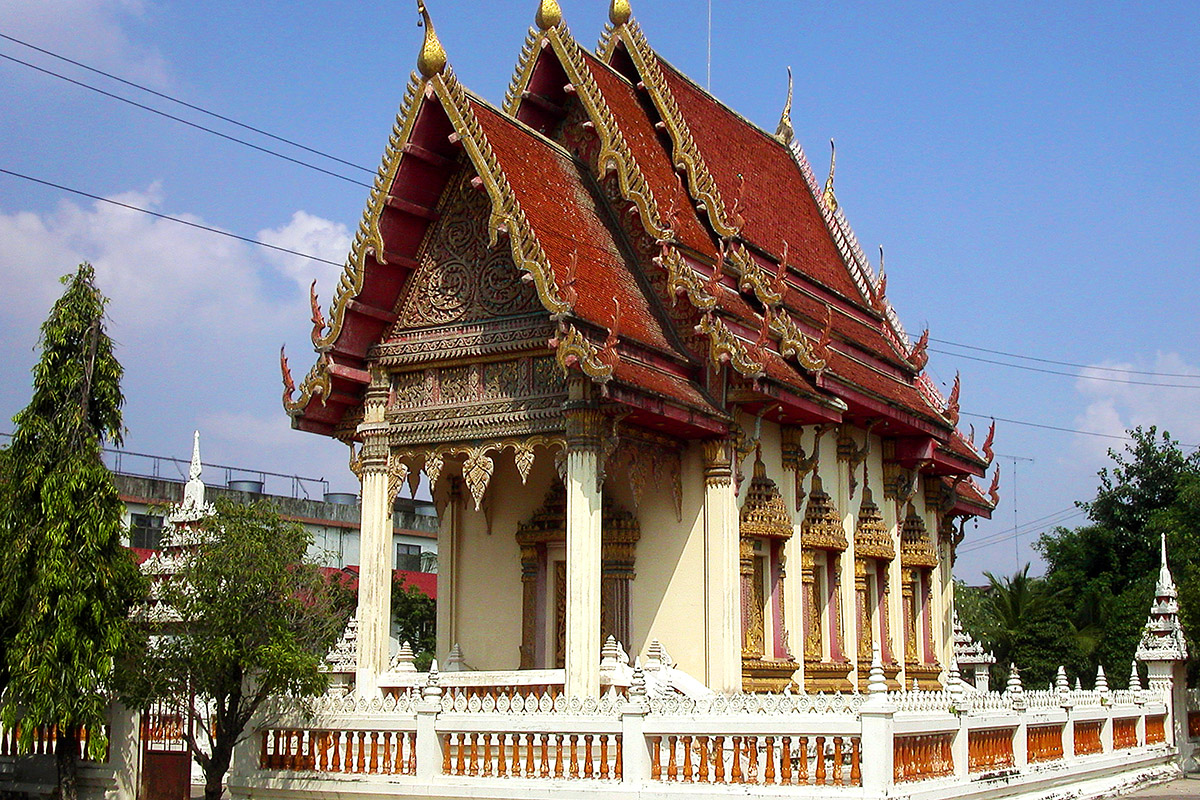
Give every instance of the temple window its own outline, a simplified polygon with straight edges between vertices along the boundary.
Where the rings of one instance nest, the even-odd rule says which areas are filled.
[[[778,691],[791,684],[791,675],[799,667],[788,650],[784,616],[784,590],[785,574],[783,548],[793,531],[791,517],[774,481],[767,478],[760,451],[756,457],[753,478],[740,514],[740,565],[741,579],[743,687],[748,691]]]
[[[565,663],[566,603],[566,494],[563,485],[556,481],[543,504],[528,521],[519,526],[516,535],[520,550],[523,595],[520,669],[562,668]],[[602,501],[601,560],[601,642],[611,634],[623,647],[631,648],[631,585],[634,578],[635,552],[640,530],[637,520],[605,493]]]

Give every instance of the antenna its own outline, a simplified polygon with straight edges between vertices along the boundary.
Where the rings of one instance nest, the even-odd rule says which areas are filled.
[[[712,0],[708,0],[708,27],[707,50],[707,82],[706,89],[711,92],[711,77],[712,55]]]
[[[1020,571],[1020,559],[1019,548],[1020,532],[1018,524],[1017,479],[1017,472],[1018,462],[1036,463],[1033,458],[1015,456],[997,453],[996,457],[1012,461],[1012,498],[1014,525],[1014,556],[1015,562],[1014,569]]]

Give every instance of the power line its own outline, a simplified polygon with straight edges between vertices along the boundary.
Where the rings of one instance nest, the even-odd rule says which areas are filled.
[[[370,189],[372,185],[307,162],[199,124],[80,81],[1,52],[0,57],[42,73],[171,120],[261,152],[353,184]]]
[[[1072,505],[1072,507],[1058,511],[1013,527],[973,540],[958,547],[957,552],[961,554],[1003,543],[1033,530],[1059,524],[1087,512]]]
[[[967,412],[960,412],[962,416],[966,416],[979,419],[992,420],[1017,425],[1080,435],[1090,436],[1123,441],[1133,441],[1133,438],[1129,436],[1089,431],[1005,418],[991,415]],[[1200,445],[1186,444],[1180,443],[1181,447],[1200,449]]]
[[[334,161],[349,167],[373,174],[374,170],[278,135],[188,102],[127,79],[118,76],[16,38],[12,36],[0,33],[1,38],[59,60],[193,110],[277,141]]]
[[[952,357],[959,358],[1026,371],[1113,383],[1164,388],[1200,389],[1200,384],[1178,384],[1133,380],[1086,375],[1081,374],[1011,363],[929,347],[929,351]],[[1200,376],[1187,376],[1199,380]]]
[[[0,33],[0,38],[214,118],[313,154],[373,175],[374,170],[202,107],[6,34]],[[4,58],[19,64],[191,127],[364,187],[371,189],[370,185],[178,117],[5,54],[0,54]],[[1200,375],[1096,366],[1014,353],[931,337],[930,341],[969,350],[1042,363],[1112,373],[1172,378],[1189,378],[1200,380]],[[932,352],[1000,366],[1076,378],[1084,377],[1098,381],[1169,388],[1200,388],[1200,385],[1143,382],[1041,369],[930,348]]]
[[[341,268],[344,264],[288,248],[270,244],[256,239],[118,201],[53,182],[41,179],[0,167],[0,174],[4,174],[86,198],[142,213],[251,244]],[[1002,422],[1010,424],[1079,435],[1084,435],[1122,441],[1132,441],[1131,437],[1127,436],[1075,429],[963,411],[962,416]],[[1181,447],[1200,449],[1200,445],[1180,443]]]
[[[263,247],[342,268],[343,264],[258,240],[216,228],[100,196],[23,174],[0,167],[0,173],[97,201],[150,215],[155,217]]]
[[[1049,364],[1072,367],[1097,371],[1175,378],[1192,378],[1200,380],[1200,375],[1185,373],[1172,373],[1120,368],[1097,366],[1025,355],[975,346],[938,338],[930,337],[930,341],[938,343],[975,351]]]

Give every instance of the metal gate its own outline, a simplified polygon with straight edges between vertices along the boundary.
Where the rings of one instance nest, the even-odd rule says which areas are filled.
[[[191,723],[190,714],[156,705],[142,714],[140,735],[141,741],[141,779],[138,796],[139,800],[190,800],[191,755],[184,735]]]

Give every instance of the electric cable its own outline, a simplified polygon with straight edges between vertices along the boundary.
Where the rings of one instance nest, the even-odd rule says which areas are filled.
[[[338,267],[344,264],[276,245],[216,228],[118,201],[23,174],[0,167],[0,173],[8,175],[73,194],[177,223],[248,243]]]
[[[325,152],[210,110],[78,61],[6,34],[0,33],[1,38],[43,54],[150,94],[247,130],[358,170],[372,174],[376,171]]]
[[[89,90],[149,112],[255,150],[353,184],[370,189],[372,185],[290,156],[196,123],[66,76],[22,60],[8,54],[0,53],[0,57]]]

